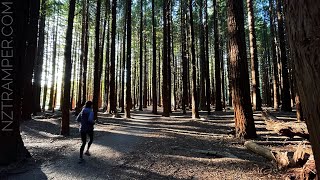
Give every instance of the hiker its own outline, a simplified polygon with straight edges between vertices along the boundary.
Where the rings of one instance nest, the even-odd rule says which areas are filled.
[[[91,101],[87,101],[85,104],[85,106],[82,110],[77,117],[76,121],[80,122],[80,126],[79,130],[81,135],[82,144],[80,150],[80,159],[79,163],[81,163],[83,160],[83,152],[86,144],[87,136],[88,134],[90,139],[90,140],[87,147],[87,151],[84,154],[90,156],[89,149],[93,141],[93,137],[94,121],[94,114],[92,110],[92,103]]]

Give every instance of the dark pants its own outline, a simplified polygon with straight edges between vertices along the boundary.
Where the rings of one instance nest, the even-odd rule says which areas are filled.
[[[81,136],[82,144],[80,150],[80,158],[84,157],[83,156],[83,152],[86,144],[87,137],[87,133],[89,135],[90,141],[89,141],[87,149],[89,149],[93,141],[93,130],[91,131],[85,132],[81,132]]]

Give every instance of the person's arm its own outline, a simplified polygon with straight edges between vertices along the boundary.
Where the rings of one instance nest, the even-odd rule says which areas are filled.
[[[82,118],[82,110],[77,117],[76,120],[77,122],[81,122]]]
[[[88,120],[90,123],[94,124],[94,113],[92,110],[89,115]]]

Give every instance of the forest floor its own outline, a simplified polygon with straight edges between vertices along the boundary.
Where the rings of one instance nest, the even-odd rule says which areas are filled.
[[[99,114],[99,122],[95,126],[94,141],[91,148],[91,156],[84,156],[84,163],[78,164],[79,150],[81,142],[78,129],[78,125],[75,121],[75,116],[71,114],[70,131],[70,136],[66,137],[59,135],[60,122],[59,111],[54,117],[48,113],[34,117],[34,119],[21,124],[22,137],[26,146],[33,158],[32,162],[18,169],[0,177],[0,179],[16,180],[35,179],[35,180],[50,179],[62,180],[67,179],[147,179],[180,179],[185,180],[220,179],[284,179],[291,175],[287,170],[279,170],[268,160],[245,149],[244,140],[236,139],[233,134],[234,126],[233,113],[229,110],[225,112],[213,112],[208,116],[206,112],[200,112],[201,119],[192,120],[190,111],[185,116],[180,112],[173,112],[171,117],[167,118],[152,114],[149,108],[144,111],[132,111],[132,119],[114,118],[102,113]],[[261,113],[254,113],[255,122],[259,139],[254,141],[273,150],[288,151],[293,151],[303,139],[296,137],[290,139],[278,135],[265,129],[265,124],[261,117]],[[295,119],[295,113],[272,113],[280,119],[291,121]],[[224,156],[206,154],[202,151],[212,151],[228,155]]]

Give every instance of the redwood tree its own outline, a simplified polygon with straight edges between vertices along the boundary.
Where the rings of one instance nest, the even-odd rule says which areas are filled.
[[[273,88],[273,106],[275,110],[278,110],[279,104],[279,88],[278,71],[277,58],[275,41],[275,34],[274,17],[273,0],[269,0],[269,9],[270,27],[270,34],[271,44],[272,58],[273,70],[272,74]]]
[[[169,65],[168,62],[168,58],[170,55],[168,48],[168,36],[170,36],[170,34],[168,34],[168,29],[169,29],[168,25],[169,17],[169,13],[170,7],[169,9],[169,4],[168,0],[164,0],[163,5],[163,43],[162,64],[162,92],[163,112],[163,116],[168,117],[170,116],[170,107],[168,101],[169,103],[169,94],[170,94],[168,86],[168,71],[167,69]]]
[[[131,10],[132,0],[128,0],[130,1],[127,1],[127,20],[126,18],[127,24],[127,53],[126,64],[127,68],[126,83],[126,93],[125,116],[126,118],[130,118],[130,110],[132,106],[131,89],[131,45],[132,35],[131,28],[132,30],[131,23]]]
[[[221,92],[221,81],[220,62],[220,53],[219,40],[218,21],[218,7],[217,0],[213,0],[214,12],[214,41],[215,67],[215,71],[216,89],[215,96],[216,94],[215,102],[216,102],[215,106],[215,110],[218,111],[222,111]]]
[[[192,70],[192,117],[193,119],[198,118],[199,118],[198,106],[197,97],[197,86],[196,79],[197,81],[196,72],[196,64],[195,45],[194,29],[193,22],[193,16],[192,12],[193,12],[192,4],[192,0],[189,0],[189,10],[190,16],[189,14],[190,20],[190,30],[191,48],[191,52]]]
[[[236,136],[240,138],[254,138],[257,136],[255,127],[254,122],[251,102],[250,97],[250,90],[248,68],[246,50],[245,38],[244,25],[244,21],[243,2],[236,0],[227,0],[228,21],[229,46],[230,62],[230,75],[232,86],[233,105],[234,109],[235,123]]]
[[[310,136],[310,140],[312,147],[317,170],[318,178],[320,174],[320,130],[319,132],[320,124],[320,101],[319,97],[320,90],[319,81],[320,63],[319,52],[320,44],[319,42],[320,32],[318,28],[320,24],[320,19],[318,18],[320,15],[320,4],[315,0],[297,0],[295,1],[285,0],[286,14],[286,20],[289,43],[291,52],[291,56],[294,61],[295,67],[295,74],[298,90],[302,103],[302,108]]]
[[[69,114],[70,98],[71,78],[72,63],[71,60],[72,40],[73,26],[75,10],[75,4],[76,4],[75,0],[70,0],[69,3],[68,23],[67,27],[66,38],[66,42],[64,56],[65,62],[64,71],[65,73],[63,81],[64,81],[63,101],[62,108],[61,132],[62,135],[69,135],[70,128],[69,126],[70,118]]]
[[[33,113],[36,114],[36,113],[41,111],[40,105],[41,85],[42,76],[43,64],[44,51],[45,33],[45,28],[46,14],[47,8],[46,6],[47,0],[42,0],[41,5],[41,12],[39,20],[39,29],[38,48],[36,62],[34,70],[34,79],[33,92],[34,96],[33,103]]]
[[[115,84],[115,67],[116,49],[116,23],[117,5],[117,0],[112,0],[112,16],[111,35],[111,49],[110,68],[110,87],[109,100],[110,102],[108,108],[110,108],[110,111],[108,112],[115,113],[116,113],[116,100],[115,95],[116,97]]]
[[[181,49],[182,61],[182,84],[183,84],[182,91],[182,106],[183,114],[186,114],[186,106],[188,106],[188,74],[189,70],[188,67],[187,48],[187,41],[186,30],[187,32],[186,23],[186,10],[187,12],[186,6],[186,2],[184,1],[180,1],[181,5],[181,41],[182,45]]]
[[[278,28],[278,32],[280,48],[281,71],[282,77],[282,86],[281,97],[282,103],[281,110],[286,111],[291,111],[292,109],[291,105],[290,90],[289,83],[288,66],[287,68],[288,61],[285,43],[284,24],[283,20],[282,7],[282,0],[276,0],[277,4],[277,12]]]
[[[157,72],[156,59],[157,61],[156,52],[156,42],[157,44],[156,37],[156,31],[155,14],[155,4],[154,0],[152,0],[152,38],[153,42],[152,44],[153,48],[152,49],[153,56],[152,77],[152,95],[153,107],[152,112],[153,114],[157,114],[157,75],[156,77]]]
[[[259,74],[258,67],[258,61],[257,46],[255,28],[255,19],[253,7],[253,0],[247,0],[248,21],[249,27],[249,35],[250,51],[251,67],[251,71],[252,77],[251,75],[252,85],[252,89],[253,109],[258,111],[262,110],[261,107],[262,106],[260,90]]]
[[[54,98],[56,82],[56,64],[57,50],[58,32],[58,26],[59,18],[56,18],[56,22],[54,26],[53,27],[52,32],[54,32],[53,35],[52,39],[53,43],[52,61],[52,70],[51,81],[50,94],[50,98],[48,108],[48,110],[54,110],[55,106],[54,105]]]
[[[8,61],[3,61],[7,67],[1,65],[1,77],[6,77],[1,80],[1,87],[6,87],[2,94],[8,93],[6,94],[12,93],[11,99],[9,100],[2,99],[2,103],[0,105],[3,113],[11,114],[10,117],[5,117],[1,119],[0,129],[0,143],[2,148],[0,148],[0,164],[5,166],[15,162],[21,162],[30,155],[25,147],[20,134],[19,123],[21,116],[21,99],[23,76],[22,70],[24,69],[23,63],[25,59],[26,38],[25,33],[27,30],[27,21],[29,17],[28,13],[30,1],[22,1],[18,3],[3,2],[3,7],[6,8],[6,12],[1,14],[1,17],[14,14],[12,24],[13,34],[7,36],[3,33],[10,34],[10,32],[6,31],[0,34],[1,40],[13,41],[13,49],[10,48],[9,51],[4,50],[4,53],[12,53],[13,57],[8,57]],[[33,1],[34,5],[38,3]],[[32,11],[36,11],[34,8]]]
[[[87,94],[87,87],[88,89],[87,82],[87,73],[88,53],[89,37],[89,33],[90,33],[88,29],[89,29],[89,0],[87,0],[84,6],[82,7],[86,9],[85,21],[83,18],[82,21],[82,30],[82,37],[84,42],[84,46],[81,47],[81,54],[82,58],[81,59],[83,64],[82,81],[82,103],[80,103],[84,105],[86,100]],[[84,12],[84,9],[83,10]]]
[[[140,44],[139,51],[140,49],[139,57],[140,55],[139,70],[140,73],[139,78],[139,110],[142,111],[143,109],[143,0],[140,0],[140,33],[139,38]]]
[[[32,91],[32,73],[34,66],[34,62],[36,58],[37,42],[38,21],[39,15],[40,2],[38,0],[33,2],[30,1],[30,9],[28,13],[30,18],[28,25],[27,31],[23,33],[27,33],[27,37],[26,39],[27,43],[26,47],[25,56],[25,61],[23,61],[23,67],[22,71],[24,75],[24,81],[22,81],[23,85],[22,109],[22,120],[29,120],[31,119],[32,107],[32,98],[34,94],[34,91]],[[39,101],[39,106],[40,104],[40,99]]]
[[[100,45],[99,41],[100,33],[100,20],[101,4],[101,0],[97,0],[97,5],[95,25],[95,37],[94,64],[94,82],[93,101],[93,107],[94,117],[95,121],[97,119],[98,107],[98,102],[100,94],[100,60],[101,62],[100,55]]]

